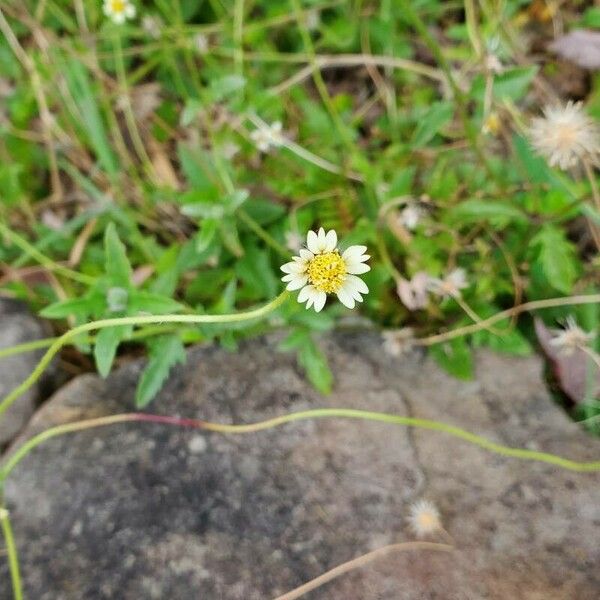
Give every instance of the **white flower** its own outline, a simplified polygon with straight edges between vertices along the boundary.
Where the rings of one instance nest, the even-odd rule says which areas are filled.
[[[250,133],[250,137],[258,149],[262,152],[268,152],[272,147],[275,148],[281,146],[284,140],[281,134],[282,128],[282,122],[277,121],[270,125],[265,124]]]
[[[397,292],[400,299],[407,308],[412,311],[424,308],[427,306],[428,299],[427,294],[430,285],[431,279],[425,272],[417,272],[410,281],[403,279],[397,280]]]
[[[597,163],[600,155],[600,126],[584,112],[582,104],[569,101],[565,107],[548,107],[544,109],[544,117],[534,118],[529,134],[532,145],[537,152],[548,160],[549,166],[557,166],[564,170],[574,167],[580,162],[586,160]]]
[[[319,28],[321,23],[320,14],[319,10],[312,10],[306,14],[306,27],[308,31],[315,31]]]
[[[150,37],[154,39],[160,38],[163,27],[163,23],[162,19],[158,16],[154,15],[145,15],[142,20],[142,28],[146,34]]]
[[[122,24],[129,19],[133,19],[136,15],[136,7],[128,0],[104,0],[103,9],[104,14],[116,24]]]
[[[298,302],[305,303],[307,309],[313,306],[316,312],[322,311],[328,294],[335,293],[340,301],[348,308],[353,309],[356,301],[362,302],[362,294],[368,293],[368,287],[357,275],[368,272],[371,268],[364,263],[371,257],[365,254],[366,246],[358,245],[349,246],[342,254],[337,247],[337,234],[333,229],[327,232],[321,227],[318,232],[308,231],[305,247],[299,250],[299,256],[294,256],[292,261],[282,265],[281,269],[286,275],[281,279],[288,284],[286,288],[291,291],[299,289]]]
[[[447,275],[444,279],[434,278],[430,278],[428,287],[431,292],[443,298],[452,297],[456,298],[461,296],[460,290],[468,287],[469,284],[466,278],[466,274],[465,270],[461,268],[457,268]]]
[[[440,514],[436,506],[430,501],[422,499],[410,505],[408,520],[411,528],[417,537],[423,537],[429,534],[434,533],[443,529],[440,518]]]
[[[401,212],[399,218],[401,224],[409,230],[414,230],[417,226],[421,219],[424,213],[423,209],[416,204],[410,202]]]
[[[553,336],[549,343],[561,350],[563,354],[568,355],[572,354],[574,350],[588,345],[588,343],[594,339],[594,334],[583,331],[577,324],[573,316],[569,316],[566,320],[566,325],[564,329],[552,330]]]
[[[294,252],[298,252],[301,249],[303,241],[301,236],[295,231],[286,231],[285,234],[285,244],[287,248]]]
[[[396,357],[406,353],[412,349],[414,345],[414,330],[409,327],[393,330],[386,330],[382,332],[383,344],[384,350],[390,355]]]
[[[209,49],[209,39],[205,34],[199,33],[194,36],[193,41],[194,47],[198,53],[202,55],[207,53]]]

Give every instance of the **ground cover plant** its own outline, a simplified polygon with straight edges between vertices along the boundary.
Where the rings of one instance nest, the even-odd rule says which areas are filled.
[[[568,30],[600,28],[600,10],[586,2],[494,1],[189,0],[141,2],[125,0],[44,0],[4,3],[0,9],[0,250],[2,295],[21,299],[52,323],[57,337],[36,344],[58,354],[70,373],[96,370],[105,377],[117,363],[144,354],[149,357],[136,390],[136,408],[148,406],[175,365],[184,361],[186,344],[215,341],[233,352],[244,339],[276,330],[285,332],[280,351],[296,353],[299,366],[317,389],[325,394],[335,385],[318,340],[336,326],[380,329],[383,351],[397,355],[421,345],[453,376],[472,378],[474,350],[480,346],[521,356],[538,351],[540,327],[547,331],[558,356],[583,355],[588,373],[581,398],[567,408],[592,431],[600,431],[597,392],[600,261],[600,196],[596,174],[600,158],[600,81],[594,72],[563,61],[548,50],[549,42]],[[0,414],[19,396],[20,388],[0,406]]]

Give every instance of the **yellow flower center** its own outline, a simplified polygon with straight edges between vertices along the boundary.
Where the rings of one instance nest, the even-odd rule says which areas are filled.
[[[559,125],[556,131],[556,135],[558,144],[560,146],[564,149],[568,149],[572,147],[577,137],[577,133],[572,125]]]
[[[316,255],[308,264],[307,273],[310,283],[317,289],[326,293],[334,293],[338,291],[344,282],[346,273],[346,265],[344,261],[337,250]]]
[[[112,0],[111,7],[113,12],[117,14],[122,13],[125,9],[125,0]]]

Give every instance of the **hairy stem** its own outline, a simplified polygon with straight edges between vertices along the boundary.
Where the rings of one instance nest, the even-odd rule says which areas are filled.
[[[219,315],[149,315],[112,318],[95,321],[78,326],[68,331],[56,339],[48,349],[29,376],[0,402],[0,417],[12,405],[14,401],[32,386],[39,378],[52,359],[59,351],[65,345],[80,334],[109,327],[123,325],[165,324],[170,323],[179,324],[232,323],[261,318],[277,308],[288,298],[290,292],[284,291],[276,298],[262,307],[245,312]]]

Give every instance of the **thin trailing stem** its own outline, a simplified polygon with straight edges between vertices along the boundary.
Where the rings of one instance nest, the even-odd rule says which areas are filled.
[[[71,329],[56,339],[48,349],[29,376],[0,402],[0,417],[12,405],[14,401],[32,386],[39,378],[52,359],[62,347],[81,334],[109,327],[123,325],[130,325],[134,326],[141,325],[180,324],[228,323],[241,322],[261,318],[282,305],[289,295],[288,291],[284,291],[272,301],[259,308],[244,312],[220,315],[146,315],[104,319],[87,323]]]
[[[519,314],[530,311],[564,306],[600,303],[600,294],[589,294],[576,296],[555,298],[533,301],[522,304],[500,312],[476,323],[462,327],[446,332],[414,340],[414,345],[426,346],[430,346],[441,343],[488,328],[492,325]]]
[[[361,568],[373,562],[378,559],[391,554],[404,551],[417,550],[449,551],[453,550],[453,546],[445,544],[421,541],[408,542],[393,544],[382,547],[339,565],[316,578],[282,595],[278,596],[275,600],[295,600],[337,578],[359,568]]]
[[[23,600],[22,586],[20,572],[18,556],[17,550],[13,534],[8,510],[4,507],[0,507],[0,523],[4,537],[10,573],[13,592],[13,600]]]
[[[48,440],[58,436],[103,426],[134,422],[147,422],[180,427],[185,427],[225,434],[244,434],[255,433],[299,421],[329,418],[337,418],[386,423],[391,425],[412,427],[444,433],[499,455],[523,460],[541,462],[565,469],[578,472],[589,472],[600,471],[600,461],[580,462],[546,452],[505,446],[456,426],[434,420],[377,412],[345,408],[320,408],[304,411],[294,412],[250,424],[225,424],[187,418],[139,413],[126,413],[84,420],[52,427],[34,436],[25,442],[8,457],[0,470],[0,486],[17,465],[34,449]]]

